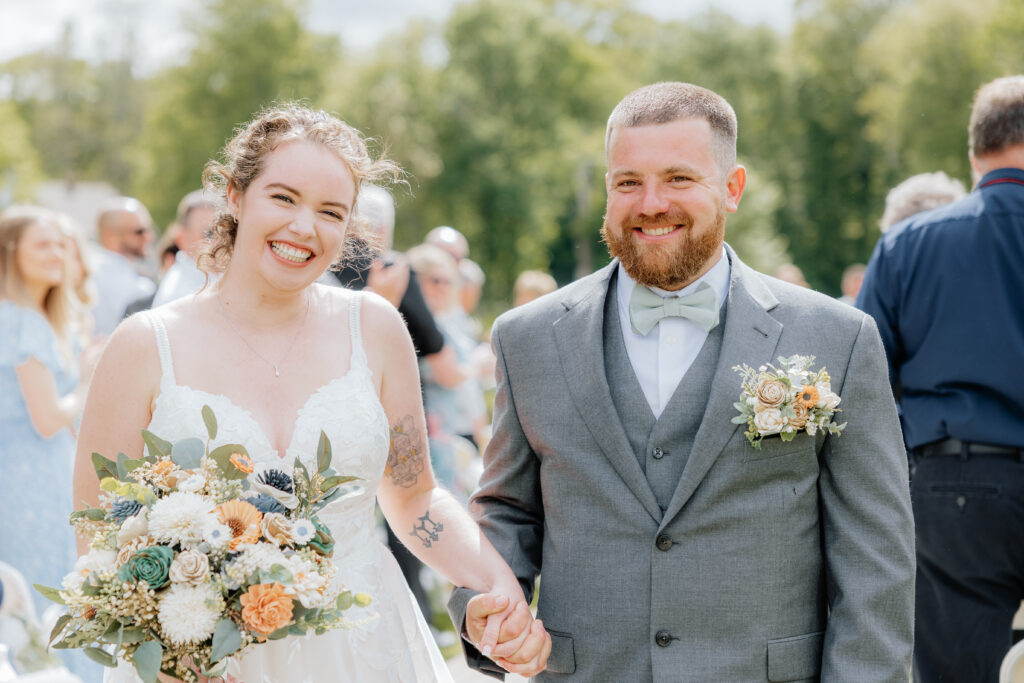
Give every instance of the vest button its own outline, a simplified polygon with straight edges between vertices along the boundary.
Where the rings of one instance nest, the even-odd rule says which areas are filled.
[[[665,534],[660,534],[656,539],[656,547],[662,551],[666,551],[670,549],[673,545],[673,541],[671,537]]]
[[[653,451],[653,457],[660,460],[664,457],[665,453],[661,447],[656,447]]]
[[[655,643],[660,647],[664,648],[669,646],[673,638],[669,632],[664,630],[656,632],[655,639]]]

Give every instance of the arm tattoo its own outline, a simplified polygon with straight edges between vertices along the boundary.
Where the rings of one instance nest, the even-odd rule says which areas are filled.
[[[407,415],[392,426],[390,448],[385,470],[396,486],[408,488],[416,484],[419,475],[425,468],[426,447],[415,426],[413,415]]]
[[[418,524],[414,526],[410,535],[415,536],[421,540],[425,547],[430,548],[434,542],[439,541],[439,534],[444,530],[443,523],[434,522],[430,517],[429,509],[424,515],[418,518]]]

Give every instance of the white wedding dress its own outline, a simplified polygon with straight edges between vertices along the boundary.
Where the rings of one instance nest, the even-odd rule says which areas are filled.
[[[349,591],[369,593],[373,601],[367,609],[351,608],[353,620],[378,615],[357,628],[333,630],[319,636],[290,637],[257,645],[230,666],[228,672],[245,683],[311,683],[328,682],[389,683],[452,682],[452,678],[392,554],[375,536],[375,492],[384,472],[390,441],[388,420],[375,390],[359,331],[359,293],[352,293],[350,303],[352,354],[350,371],[320,387],[297,413],[292,439],[283,461],[249,411],[241,408],[222,395],[215,395],[176,383],[170,346],[164,325],[156,313],[147,314],[155,333],[162,369],[160,392],[156,398],[149,431],[171,442],[190,436],[206,438],[206,431],[201,415],[202,405],[210,405],[218,419],[218,433],[210,448],[227,443],[241,443],[256,462],[278,463],[289,468],[297,456],[309,467],[315,467],[316,450],[321,429],[330,437],[333,453],[332,467],[340,473],[360,477],[365,490],[330,504],[319,512],[320,519],[328,525],[336,542],[333,558]],[[104,683],[140,683],[132,666],[122,662],[116,670],[107,670]]]

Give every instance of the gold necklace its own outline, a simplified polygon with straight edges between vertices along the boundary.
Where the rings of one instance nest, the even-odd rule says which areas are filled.
[[[218,293],[216,299],[221,313],[229,326],[250,350],[259,358],[274,369],[275,377],[280,377],[281,374],[279,366],[283,364],[289,355],[298,339],[308,316],[310,305],[308,292],[306,296],[306,306],[302,320],[297,330],[288,347],[281,358],[276,363],[267,358],[256,349],[237,328],[229,316]]]

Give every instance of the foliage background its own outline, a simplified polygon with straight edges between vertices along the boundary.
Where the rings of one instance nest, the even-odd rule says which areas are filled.
[[[835,295],[844,266],[866,261],[878,237],[877,225],[888,189],[911,174],[941,169],[970,185],[966,127],[972,95],[979,84],[1001,75],[1024,72],[1024,5],[1015,0],[796,0],[794,26],[785,34],[713,11],[686,22],[659,21],[633,10],[625,0],[474,0],[460,4],[444,22],[412,21],[369,51],[351,51],[337,39],[309,30],[302,0],[204,0],[186,22],[193,45],[178,65],[141,77],[131,50],[115,62],[91,63],[71,57],[70,32],[50,50],[20,56],[0,65],[0,205],[28,197],[39,179],[103,180],[147,203],[159,225],[167,225],[181,196],[198,186],[201,169],[239,124],[273,101],[299,98],[337,113],[372,137],[410,172],[410,191],[400,191],[396,246],[411,247],[434,225],[453,224],[469,237],[472,255],[489,274],[484,303],[492,312],[507,306],[514,275],[526,268],[547,269],[563,284],[603,264],[608,258],[597,237],[604,203],[603,129],[610,108],[630,90],[656,80],[688,80],[716,90],[734,105],[740,122],[739,155],[751,177],[739,212],[728,219],[727,238],[750,264],[768,271],[792,259],[814,287]]]

